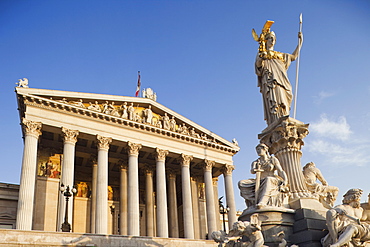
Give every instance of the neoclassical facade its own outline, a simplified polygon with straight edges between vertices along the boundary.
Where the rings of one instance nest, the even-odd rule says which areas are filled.
[[[237,221],[232,178],[233,164],[232,157],[239,151],[239,147],[175,112],[150,98],[120,96],[16,87],[19,111],[24,141],[24,146],[17,214],[16,228],[22,230],[60,231],[66,215],[66,199],[60,191],[61,185],[75,187],[77,192],[68,201],[68,221],[72,227],[72,232],[87,233],[166,237],[196,239],[205,239],[208,233],[220,229],[218,202],[218,176],[224,176],[226,202],[230,209],[228,217],[230,224]]]

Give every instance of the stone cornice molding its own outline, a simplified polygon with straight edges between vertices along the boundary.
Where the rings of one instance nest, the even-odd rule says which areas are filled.
[[[182,167],[185,166],[189,167],[190,166],[190,162],[193,160],[193,156],[191,155],[189,155],[181,154],[180,163]]]
[[[225,164],[222,170],[222,171],[225,176],[230,175],[232,175],[232,173],[235,168],[235,167],[234,165],[226,164]]]
[[[58,100],[46,98],[28,93],[30,91],[35,91],[35,89],[30,88],[28,91],[23,88],[17,90],[19,105],[29,105],[54,111],[62,112],[68,114],[76,115],[77,114],[85,118],[94,118],[99,121],[109,122],[111,124],[116,124],[128,127],[139,129],[143,131],[147,131],[153,134],[161,135],[177,139],[181,141],[188,142],[214,149],[227,153],[236,154],[240,149],[239,147],[218,136],[212,134],[202,127],[190,122],[185,121],[186,119],[180,115],[175,114],[181,123],[185,122],[189,129],[194,126],[198,132],[202,134],[198,137],[180,133],[155,126],[150,125],[133,121],[116,116],[106,114],[82,107],[79,107],[75,105],[58,101]],[[175,115],[170,109],[167,114],[171,115]],[[120,100],[116,99],[117,106],[121,103]],[[202,139],[202,135],[207,137],[207,139]],[[87,101],[93,101],[93,99],[85,99]],[[46,92],[49,90],[41,90]],[[73,93],[72,91],[67,93]],[[141,100],[147,100],[139,98]],[[131,98],[130,100],[134,102]],[[159,106],[159,104],[155,102]]]
[[[165,161],[165,159],[169,152],[168,150],[164,150],[162,149],[156,148],[155,153],[155,157],[156,161]]]
[[[64,127],[62,127],[62,134],[64,143],[70,143],[74,145],[76,144],[77,140],[77,136],[79,135],[79,131],[77,130],[68,129]]]
[[[212,169],[215,164],[215,161],[213,161],[205,159],[204,162],[204,171],[211,171],[212,173]]]
[[[128,145],[127,150],[129,156],[138,156],[139,154],[139,152],[142,147],[142,145],[141,144],[131,143],[133,142],[128,142],[127,145]]]
[[[97,136],[97,141],[98,139],[97,145],[99,150],[104,150],[108,151],[109,147],[110,143],[111,145],[112,139],[111,137],[105,137],[98,135]]]
[[[41,130],[42,126],[42,123],[40,122],[36,122],[29,120],[25,118],[22,118],[22,125],[25,135],[29,135],[33,136],[37,138],[42,134]]]

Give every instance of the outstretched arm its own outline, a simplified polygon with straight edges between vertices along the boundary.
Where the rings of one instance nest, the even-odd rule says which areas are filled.
[[[298,44],[296,48],[292,54],[291,59],[292,61],[296,60],[299,54],[299,52],[302,46],[303,42],[303,35],[300,31],[298,34]]]

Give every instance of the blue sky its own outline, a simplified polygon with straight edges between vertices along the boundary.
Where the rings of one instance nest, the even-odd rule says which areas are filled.
[[[15,84],[19,78],[28,77],[30,87],[37,88],[134,96],[136,86],[137,70],[141,71],[143,88],[151,87],[158,95],[157,101],[228,140],[237,139],[242,150],[234,158],[234,179],[237,209],[244,209],[245,205],[237,190],[237,181],[253,177],[249,172],[251,162],[257,158],[254,147],[258,144],[257,136],[266,126],[263,117],[262,102],[254,69],[254,61],[258,46],[251,36],[252,27],[259,33],[266,20],[275,20],[272,28],[277,37],[276,51],[292,53],[297,45],[299,14],[303,12],[303,25],[304,43],[301,53],[297,110],[297,119],[310,124],[310,133],[305,139],[303,150],[302,165],[313,160],[330,184],[340,188],[338,204],[343,194],[350,188],[360,188],[364,190],[363,202],[370,191],[369,181],[370,177],[370,89],[369,42],[370,1],[210,1],[139,1],[37,1],[1,0],[0,5],[0,104],[2,108],[0,149],[2,158],[0,164],[0,182],[19,183],[23,145],[14,90]],[[295,61],[288,72],[293,86],[295,81]]]

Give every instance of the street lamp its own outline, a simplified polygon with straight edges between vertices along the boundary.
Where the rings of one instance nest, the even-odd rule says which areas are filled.
[[[71,197],[73,192],[73,195],[78,191],[73,187],[71,190],[68,184],[66,188],[65,188],[64,184],[61,184],[60,190],[63,195],[64,195],[66,199],[65,216],[64,223],[63,223],[61,228],[62,230],[62,232],[70,232],[71,230],[71,226],[69,222],[68,221],[68,205],[69,197]]]
[[[230,209],[229,208],[227,204],[226,209],[223,205],[223,201],[222,203],[223,196],[222,195],[219,199],[219,211],[221,215],[222,213],[223,223],[223,229],[225,233],[226,231],[225,215],[226,214],[228,213]]]

